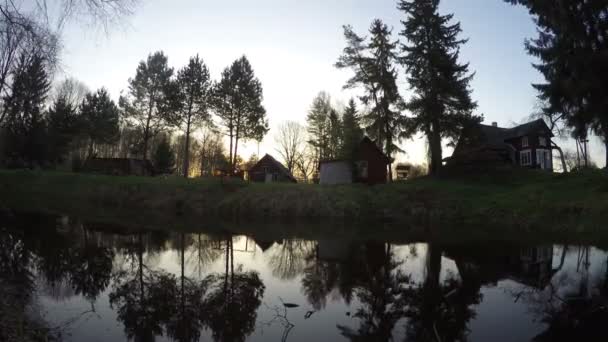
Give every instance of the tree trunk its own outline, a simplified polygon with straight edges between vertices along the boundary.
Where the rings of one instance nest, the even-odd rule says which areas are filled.
[[[605,150],[606,156],[605,156],[606,158],[605,163],[606,161],[605,168],[607,171],[608,169],[608,136],[606,137],[605,138]]]
[[[441,136],[439,126],[437,123],[434,123],[430,134],[429,141],[429,145],[431,157],[430,174],[436,176],[439,174],[442,164],[442,155]]]
[[[95,142],[91,139],[89,143],[88,151],[88,155],[86,159],[87,160],[91,159],[93,155],[94,143]]]
[[[566,164],[565,157],[563,151],[558,145],[553,142],[551,142],[552,144],[552,149],[556,150],[560,153],[560,157],[562,166],[562,169],[564,173],[568,173],[569,171]]]
[[[186,132],[185,141],[185,151],[183,167],[184,168],[183,173],[184,178],[188,178],[189,174],[189,152],[190,136],[190,132],[191,120],[190,115],[188,115]]]
[[[144,137],[143,156],[143,160],[146,161],[148,160],[147,154],[148,150],[148,145],[150,137],[150,124],[152,116],[153,104],[153,99],[151,98],[149,102],[149,108],[147,117],[146,121],[146,125],[144,131]]]
[[[234,134],[233,136],[234,130],[233,131],[232,119],[230,123],[230,129],[229,127],[230,133],[230,143],[229,162],[230,166],[232,165],[233,151],[233,140]]]

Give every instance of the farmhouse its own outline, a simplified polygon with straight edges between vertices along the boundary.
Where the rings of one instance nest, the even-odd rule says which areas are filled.
[[[296,179],[292,175],[287,168],[270,155],[266,154],[263,158],[258,161],[255,165],[248,170],[248,179],[253,182],[263,182],[267,183],[276,182],[288,182],[297,183]]]
[[[554,135],[543,120],[539,119],[528,123],[511,128],[500,128],[494,122],[491,126],[479,124],[464,130],[451,157],[445,159],[448,166],[461,166],[474,168],[504,164],[553,171],[553,158],[552,151],[553,143],[551,139]]]
[[[82,172],[124,176],[128,175],[145,176],[154,176],[154,170],[152,164],[147,159],[146,161],[137,159],[127,158],[90,158],[83,164]]]
[[[320,184],[328,185],[358,183],[363,183],[372,185],[386,183],[388,178],[388,167],[390,160],[378,147],[374,142],[366,136],[360,143],[355,153],[353,160],[338,160],[322,161],[320,164]]]

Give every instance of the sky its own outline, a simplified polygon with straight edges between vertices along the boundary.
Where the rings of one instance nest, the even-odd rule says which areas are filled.
[[[338,70],[333,66],[345,45],[342,26],[349,23],[360,34],[366,33],[373,19],[380,18],[392,28],[396,40],[403,16],[396,8],[397,0],[255,0],[144,0],[133,15],[121,26],[111,27],[107,35],[77,24],[70,24],[64,31],[63,74],[59,78],[69,76],[82,81],[92,89],[106,87],[115,99],[128,88],[128,79],[134,76],[138,63],[154,51],[162,50],[169,58],[169,65],[177,69],[185,65],[191,56],[199,54],[208,66],[214,79],[219,79],[221,71],[242,55],[247,55],[264,88],[264,105],[267,111],[271,129],[260,147],[260,154],[277,154],[274,141],[276,127],[287,120],[304,123],[313,98],[321,91],[329,92],[337,106],[345,104],[355,93],[342,89],[351,72],[347,70]],[[542,76],[532,68],[533,59],[524,51],[524,39],[535,36],[535,26],[525,8],[511,6],[500,0],[442,0],[440,10],[443,14],[454,13],[454,19],[461,22],[464,37],[470,40],[461,50],[461,62],[470,62],[470,70],[475,72],[472,97],[478,104],[477,114],[484,114],[486,124],[497,122],[499,126],[509,127],[526,121],[535,108],[536,96],[531,84],[542,81]],[[419,135],[400,144],[405,153],[397,156],[397,161],[426,162],[425,139]],[[604,148],[595,137],[590,145],[591,157],[600,165],[604,165]],[[257,143],[251,142],[239,147],[245,157],[257,151]],[[407,100],[408,85],[402,76],[398,83]],[[575,149],[572,142],[558,141],[565,149]]]

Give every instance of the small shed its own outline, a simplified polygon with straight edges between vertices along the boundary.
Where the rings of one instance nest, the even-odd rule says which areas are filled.
[[[130,175],[143,176],[154,176],[154,169],[150,161],[130,158],[90,158],[83,164],[82,172],[124,176]]]
[[[371,185],[387,183],[388,177],[388,167],[390,160],[371,139],[365,136],[359,144],[352,160],[338,160],[322,161],[320,164],[320,184],[332,185],[339,184],[362,183]]]
[[[267,154],[257,162],[254,166],[249,169],[248,174],[249,180],[253,182],[267,183],[278,182],[286,182],[297,183],[297,181],[285,166],[276,160],[275,158],[268,154]]]

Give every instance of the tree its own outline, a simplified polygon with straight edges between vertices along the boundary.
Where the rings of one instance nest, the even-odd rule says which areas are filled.
[[[268,132],[268,121],[266,117],[266,111],[262,104],[263,96],[263,91],[261,83],[255,76],[254,72],[247,58],[243,56],[223,71],[221,79],[214,87],[214,95],[213,102],[215,111],[229,138],[230,144],[229,156],[231,171],[235,171],[238,152],[238,144],[240,140],[257,139]]]
[[[63,162],[70,151],[71,144],[77,137],[81,122],[75,107],[64,97],[58,97],[54,102],[48,112],[48,137],[49,161],[53,163],[59,163]]]
[[[119,132],[119,109],[109,96],[108,91],[101,87],[96,93],[86,95],[84,100],[81,105],[82,132],[88,140],[88,158],[93,157],[95,146],[102,144],[113,144],[118,141]]]
[[[459,64],[459,47],[468,41],[458,37],[462,30],[459,23],[450,24],[454,15],[440,15],[438,11],[439,0],[422,0],[418,1],[400,0],[398,8],[408,16],[402,23],[405,29],[399,34],[407,40],[401,47],[404,54],[401,61],[406,69],[408,82],[414,95],[405,105],[414,115],[409,124],[408,133],[422,131],[427,136],[430,156],[430,174],[437,175],[442,165],[442,138],[457,139],[463,127],[476,121],[480,123],[480,118],[471,114],[477,105],[471,98],[470,82],[474,75],[468,72],[469,64]]]
[[[162,51],[149,55],[146,61],[141,61],[136,71],[135,77],[129,80],[129,94],[125,97],[121,96],[119,103],[122,108],[125,119],[131,121],[142,133],[141,140],[141,148],[140,152],[144,160],[148,160],[148,152],[150,140],[160,133],[167,126],[167,118],[169,114],[175,113],[177,105],[175,93],[176,89],[174,83],[172,83],[173,69],[168,66],[168,60]]]
[[[164,136],[159,144],[156,149],[154,157],[154,161],[155,171],[160,174],[173,174],[175,167],[175,154],[169,142],[168,137]]]
[[[110,24],[114,25],[121,22],[122,18],[128,17],[136,7],[138,0],[86,0],[82,1],[66,0],[53,1],[43,0],[32,1],[24,5],[22,1],[6,1],[0,1],[0,99],[8,96],[12,91],[14,79],[12,76],[18,67],[20,56],[25,55],[39,55],[45,62],[49,73],[53,70],[59,58],[60,47],[60,37],[62,29],[67,22],[75,18],[84,23],[102,26],[107,31]],[[0,125],[6,115],[3,104],[0,109]]]
[[[555,3],[537,0],[504,0],[509,3],[522,5],[528,8],[538,28],[538,38],[526,41],[525,47],[529,54],[538,58],[541,62],[533,66],[544,76],[546,83],[532,85],[539,93],[539,98],[546,103],[544,112],[555,115],[564,115],[568,126],[573,129],[573,134],[580,144],[581,140],[586,140],[590,128],[605,141],[607,150],[606,158],[608,163],[608,101],[605,95],[608,90],[608,67],[606,63],[605,52],[608,47],[608,23],[605,16],[608,11],[608,2],[604,0],[597,1],[575,0]]]
[[[14,75],[13,85],[11,94],[4,98],[4,103],[7,117],[4,124],[6,129],[6,144],[9,162],[13,166],[22,166],[23,162],[27,167],[42,166],[46,161],[46,123],[43,116],[43,108],[50,86],[49,76],[46,70],[43,58],[37,55],[21,55],[19,64]]]
[[[293,173],[298,159],[299,159],[306,140],[305,130],[303,126],[296,122],[288,121],[279,126],[275,137],[276,149],[283,159],[289,172]]]
[[[342,147],[340,153],[340,158],[349,160],[353,160],[356,149],[363,138],[363,132],[360,125],[360,120],[357,109],[356,104],[354,99],[351,99],[348,104],[342,117],[342,128],[343,132],[342,143]]]
[[[91,93],[90,92],[89,88],[82,82],[74,78],[66,78],[57,85],[54,90],[52,95],[50,97],[53,101],[57,101],[58,99],[62,98],[70,105],[74,108],[79,107],[84,100],[87,94]]]
[[[308,143],[314,148],[315,152],[316,166],[318,166],[322,160],[329,159],[329,115],[332,109],[331,103],[331,99],[328,93],[324,92],[320,92],[314,99],[307,116],[307,121],[309,137]]]
[[[197,54],[195,57],[191,57],[188,65],[178,71],[177,80],[179,108],[175,113],[176,115],[172,118],[172,122],[177,126],[185,129],[184,156],[190,156],[190,140],[191,130],[193,126],[210,120],[210,116],[208,111],[210,98],[210,89],[211,83],[209,71],[203,60]],[[183,175],[186,179],[188,176],[190,158],[183,158]]]
[[[397,42],[391,40],[392,31],[381,20],[375,19],[369,30],[371,36],[369,42],[364,38],[356,34],[351,26],[344,26],[344,33],[347,45],[335,66],[340,69],[349,68],[354,71],[354,76],[346,82],[345,88],[362,87],[365,93],[360,99],[366,105],[371,105],[371,111],[364,117],[367,132],[383,150],[386,155],[392,158],[393,154],[401,149],[394,143],[399,139],[404,123],[404,119],[398,108],[402,101],[396,82],[397,74],[396,68],[397,56],[396,52]],[[392,179],[392,172],[389,164],[389,178]]]

